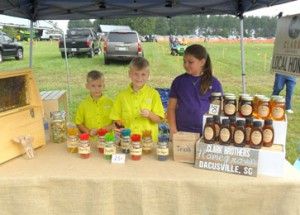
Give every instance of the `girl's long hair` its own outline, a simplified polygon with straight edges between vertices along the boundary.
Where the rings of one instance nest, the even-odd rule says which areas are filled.
[[[202,46],[198,44],[194,44],[187,47],[184,53],[186,55],[191,55],[200,60],[205,59],[206,61],[206,62],[203,69],[203,74],[201,79],[200,92],[202,95],[206,93],[209,89],[211,85],[212,79],[212,66],[211,62],[210,57],[205,48]]]

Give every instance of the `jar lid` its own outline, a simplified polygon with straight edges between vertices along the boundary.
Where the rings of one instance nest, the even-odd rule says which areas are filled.
[[[277,102],[285,103],[285,98],[283,97],[277,97],[273,98],[272,96],[272,101]]]
[[[206,123],[212,123],[213,121],[213,117],[209,117],[206,119]]]
[[[141,135],[139,134],[132,134],[130,137],[132,141],[133,142],[137,142],[141,141]]]
[[[244,126],[245,125],[245,121],[243,120],[237,120],[236,124],[238,125],[236,126]]]
[[[223,123],[225,125],[230,123],[230,120],[228,119],[223,119],[222,121],[222,125]]]
[[[235,96],[235,94],[231,93],[224,93],[224,95],[223,93],[224,97],[229,96]]]
[[[248,101],[252,101],[253,99],[253,97],[251,96],[246,96],[241,98],[243,99],[241,100]]]
[[[265,97],[265,95],[259,94],[255,94],[254,97],[256,98]]]
[[[254,127],[261,127],[262,126],[262,122],[260,121],[255,121],[253,124]]]
[[[80,140],[89,140],[89,134],[87,133],[83,133],[85,134],[80,134],[79,136]]]
[[[128,136],[126,137],[130,136],[131,132],[131,130],[129,129],[123,129],[122,131],[121,129],[121,134],[123,137]]]
[[[260,101],[265,102],[269,102],[270,100],[270,98],[266,97],[262,97],[264,98],[259,98]]]
[[[239,93],[239,97],[243,97],[250,96],[250,94],[241,93],[240,95]]]
[[[235,100],[236,98],[236,96],[234,95],[229,95],[225,96],[225,99],[231,100]]]
[[[253,123],[253,118],[246,118],[246,123]]]
[[[105,134],[109,131],[106,129],[100,128],[98,131],[98,135],[101,136],[105,136]]]
[[[213,92],[212,91],[211,96],[222,96],[222,93],[220,92]]]
[[[266,125],[272,125],[273,123],[273,121],[271,120],[265,120],[264,123]]]

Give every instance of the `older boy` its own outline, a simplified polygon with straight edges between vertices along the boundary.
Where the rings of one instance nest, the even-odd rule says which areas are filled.
[[[149,77],[149,62],[145,58],[141,57],[137,57],[132,60],[129,66],[128,74],[131,82],[128,88],[120,92],[117,96],[112,109],[110,116],[111,120],[121,120],[123,125],[127,128],[131,129],[131,133],[142,134],[143,130],[152,130],[152,137],[154,141],[158,141],[158,124],[164,116],[164,111],[159,93],[154,89],[146,85],[146,83]]]
[[[110,118],[109,120],[109,116],[113,103],[111,99],[103,95],[103,91],[105,86],[103,74],[98,71],[94,70],[87,73],[87,80],[86,87],[90,93],[89,97],[80,103],[76,113],[75,122],[77,126],[81,133],[88,133],[93,136],[97,134],[97,130],[100,128],[105,128],[109,130],[113,129],[114,127]]]

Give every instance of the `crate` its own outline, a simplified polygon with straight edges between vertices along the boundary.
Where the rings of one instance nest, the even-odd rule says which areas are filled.
[[[44,131],[42,114],[43,110],[42,102],[40,97],[33,74],[31,69],[23,69],[21,70],[16,70],[0,72],[0,115],[1,133],[0,156],[0,163],[5,162],[22,154],[25,152],[22,145],[12,141],[13,138],[28,134],[32,135],[34,139],[33,144],[33,148],[36,148],[46,144],[45,139],[45,133]]]
[[[44,111],[48,121],[48,122],[52,121],[50,119],[50,113],[54,111],[65,111],[66,115],[66,120],[69,121],[69,112],[68,103],[67,94],[65,90],[58,90],[54,91],[41,91],[40,94],[41,98],[43,102]]]

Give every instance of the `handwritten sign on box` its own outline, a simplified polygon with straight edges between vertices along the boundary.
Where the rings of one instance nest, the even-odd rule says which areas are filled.
[[[244,147],[242,148],[231,146],[225,146],[217,144],[206,144],[200,141],[198,141],[196,145],[196,156],[195,167],[197,168],[223,172],[241,175],[256,177],[257,175],[258,158],[259,154],[259,150]]]

